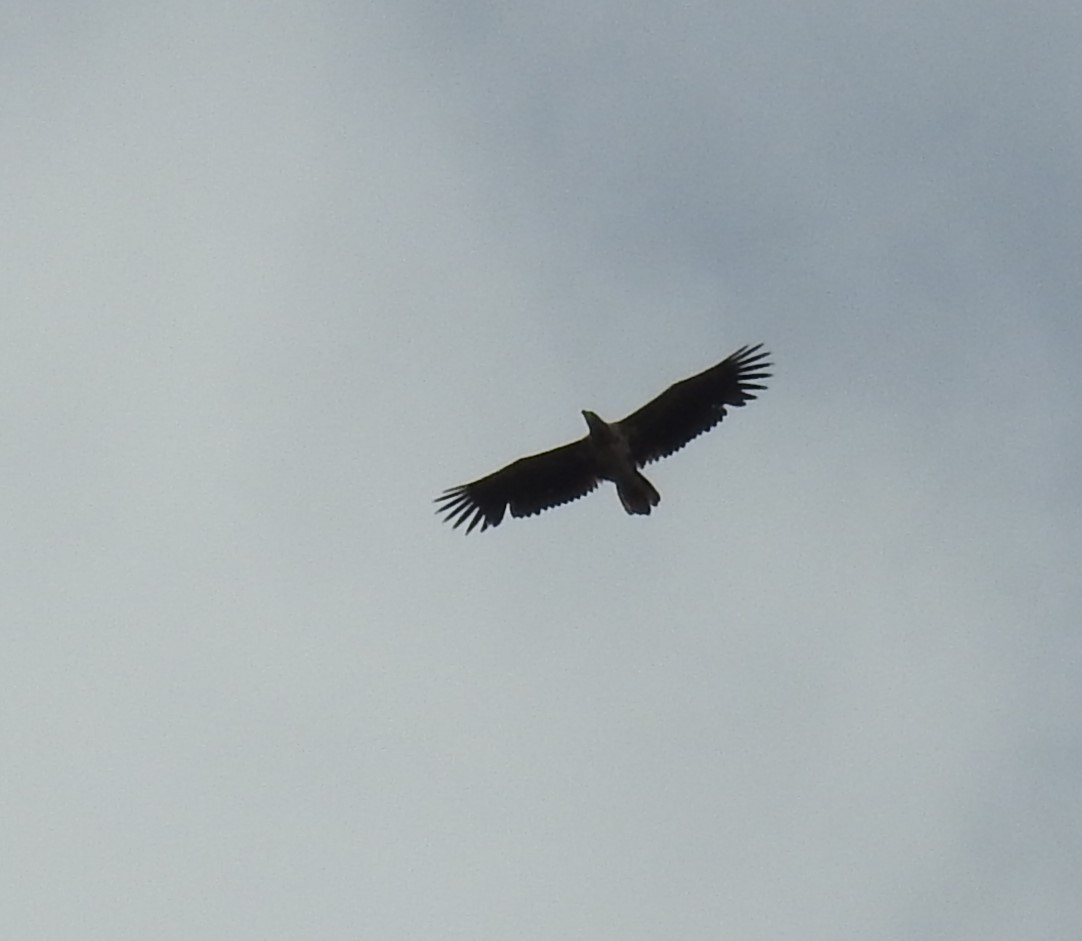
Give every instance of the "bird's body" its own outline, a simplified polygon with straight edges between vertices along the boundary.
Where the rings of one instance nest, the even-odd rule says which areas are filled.
[[[530,516],[588,494],[604,479],[613,482],[627,514],[649,515],[661,496],[639,469],[646,464],[674,453],[694,438],[718,424],[727,415],[726,407],[741,407],[765,387],[757,383],[771,374],[760,371],[770,366],[760,345],[742,348],[712,368],[673,385],[650,402],[619,422],[607,423],[592,411],[582,411],[589,430],[588,436],[558,448],[521,459],[477,481],[447,490],[437,499],[438,509],[456,528],[468,521],[467,533],[479,525],[482,531],[501,522],[508,507],[514,517]]]
[[[652,485],[638,469],[625,434],[619,423],[609,424],[592,411],[582,410],[589,429],[587,440],[597,467],[597,477],[613,482],[626,512],[633,515],[649,515],[653,506],[659,504],[660,496]]]

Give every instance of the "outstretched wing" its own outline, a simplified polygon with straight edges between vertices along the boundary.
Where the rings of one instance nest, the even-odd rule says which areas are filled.
[[[755,392],[766,389],[759,381],[770,377],[769,373],[762,371],[771,365],[766,359],[768,352],[759,352],[761,344],[743,347],[714,367],[673,385],[650,402],[618,423],[624,434],[636,463],[641,466],[670,455],[698,436],[714,427],[727,415],[726,407],[742,407],[748,401],[756,398]]]
[[[437,511],[456,528],[468,521],[467,534],[480,524],[482,531],[501,522],[509,506],[513,517],[531,516],[553,507],[578,499],[596,488],[600,480],[596,463],[587,438],[538,454],[522,458],[491,474],[471,483],[449,489],[436,499]]]

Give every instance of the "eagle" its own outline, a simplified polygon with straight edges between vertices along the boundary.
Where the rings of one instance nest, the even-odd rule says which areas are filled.
[[[649,515],[661,496],[639,468],[672,454],[725,419],[728,407],[742,407],[766,387],[760,382],[770,377],[768,355],[761,343],[742,347],[715,366],[672,385],[654,399],[618,422],[608,423],[591,410],[581,411],[589,430],[585,437],[548,451],[524,457],[478,480],[446,490],[436,498],[437,511],[456,528],[467,523],[467,534],[480,525],[481,531],[500,525],[509,507],[512,517],[528,517],[583,497],[597,488],[603,479],[613,482],[626,513],[633,515]]]

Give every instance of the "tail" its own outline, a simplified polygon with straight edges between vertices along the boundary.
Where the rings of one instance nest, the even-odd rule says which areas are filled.
[[[653,506],[657,506],[660,501],[660,495],[648,479],[635,469],[632,476],[616,482],[619,497],[626,512],[633,515],[649,515]]]

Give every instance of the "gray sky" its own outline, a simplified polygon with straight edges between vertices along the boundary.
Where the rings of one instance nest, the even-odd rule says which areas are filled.
[[[13,939],[341,939],[1072,939],[1082,930],[1082,761],[1079,299],[1082,294],[1082,13],[1077,3],[709,4],[238,3],[5,3],[0,10],[3,105],[2,358],[3,630],[0,921]],[[674,381],[760,339],[774,352],[775,376],[764,396],[650,475],[663,501],[650,519],[626,517],[611,487],[567,508],[466,539],[432,516],[435,493],[583,433],[582,407],[617,419]]]

